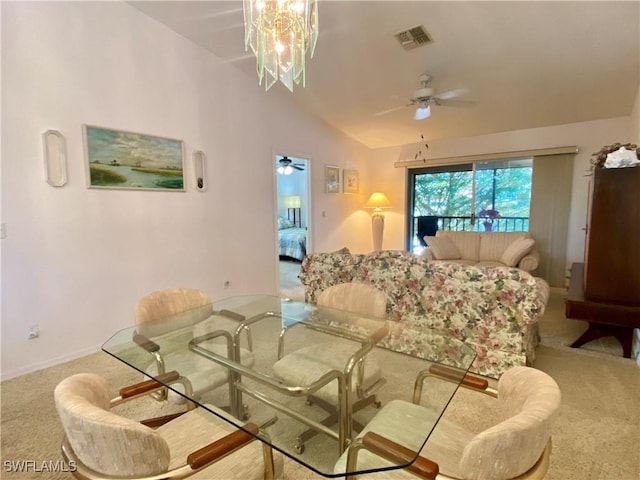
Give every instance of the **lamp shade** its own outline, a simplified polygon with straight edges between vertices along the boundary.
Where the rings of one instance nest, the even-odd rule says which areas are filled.
[[[300,196],[288,196],[284,198],[284,201],[286,208],[301,208],[301,200]]]
[[[369,198],[365,205],[365,208],[371,208],[377,211],[386,208],[392,208],[389,200],[385,194],[381,192],[374,192]]]

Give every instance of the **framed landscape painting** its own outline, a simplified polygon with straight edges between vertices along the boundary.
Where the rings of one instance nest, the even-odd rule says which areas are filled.
[[[179,140],[94,126],[83,125],[87,163],[88,184],[90,188],[129,189],[175,191],[185,191],[183,160],[183,142]]]

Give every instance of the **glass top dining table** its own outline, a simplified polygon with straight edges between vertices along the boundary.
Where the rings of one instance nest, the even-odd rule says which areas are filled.
[[[320,475],[334,477],[363,473],[356,470],[347,472],[343,466],[336,469],[336,463],[363,426],[375,416],[380,406],[397,399],[421,404],[432,411],[433,424],[411,442],[419,453],[459,386],[475,357],[473,349],[459,341],[434,331],[420,332],[420,352],[413,347],[408,354],[381,347],[386,337],[399,334],[398,326],[383,319],[269,295],[248,295],[229,298],[214,302],[205,320],[193,321],[201,316],[189,311],[158,320],[152,324],[135,325],[117,332],[102,346],[102,350],[202,408],[242,429],[248,421],[259,426],[257,438]],[[326,345],[327,356],[337,347],[349,353],[344,367],[302,382],[298,385],[285,382],[274,373],[274,365],[290,353],[311,345]],[[205,373],[211,365],[221,366],[227,379],[224,385],[201,395],[166,380],[157,367],[159,357],[166,372],[176,370],[170,359],[180,357],[180,365],[198,365]],[[383,380],[376,393],[376,402],[355,411],[351,408],[358,390],[354,386],[361,367],[367,368],[370,361],[380,366]],[[337,417],[335,422],[323,422],[328,413],[310,400],[321,388],[336,388]],[[320,433],[306,441],[303,449],[299,448],[296,438],[309,428]],[[398,464],[381,463],[378,471],[406,467],[414,458]],[[448,380],[428,373],[439,368],[448,370]],[[242,356],[250,355],[253,362],[247,362]]]

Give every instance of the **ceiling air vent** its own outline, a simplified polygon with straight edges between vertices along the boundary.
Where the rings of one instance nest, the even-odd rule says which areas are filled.
[[[397,33],[396,32],[395,36],[405,50],[410,50],[433,41],[422,25],[420,25]]]

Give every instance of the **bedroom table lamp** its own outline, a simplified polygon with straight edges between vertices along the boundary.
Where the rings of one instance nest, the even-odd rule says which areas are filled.
[[[383,209],[392,208],[389,200],[385,194],[380,192],[374,192],[367,201],[364,208],[373,209],[372,218],[372,224],[373,246],[374,251],[378,251],[382,249],[384,222],[384,218]]]
[[[287,209],[287,213],[289,220],[292,220],[295,226],[300,227],[301,225],[301,196],[287,196],[284,200],[285,205]],[[292,215],[293,218],[291,218],[291,213]]]

